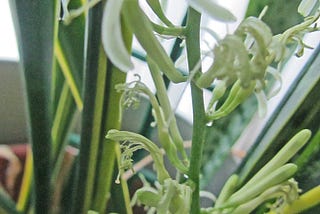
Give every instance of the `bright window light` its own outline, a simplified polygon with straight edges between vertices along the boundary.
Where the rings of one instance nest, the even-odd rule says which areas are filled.
[[[0,27],[1,31],[0,38],[0,60],[12,60],[17,61],[19,58],[17,43],[11,15],[8,0],[1,0],[0,3]]]

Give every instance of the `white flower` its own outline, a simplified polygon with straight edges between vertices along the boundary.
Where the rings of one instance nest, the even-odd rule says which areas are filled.
[[[221,21],[228,22],[232,22],[236,21],[236,18],[230,11],[216,3],[215,1],[211,0],[187,0],[188,4],[193,8],[199,12],[202,13],[204,13],[210,16],[214,19]]]

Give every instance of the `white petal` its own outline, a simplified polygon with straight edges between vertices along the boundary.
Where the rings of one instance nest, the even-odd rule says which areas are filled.
[[[201,13],[205,13],[215,19],[219,21],[229,22],[233,22],[236,21],[236,18],[230,11],[223,7],[219,5],[214,1],[210,0],[187,0],[190,6],[196,10]]]
[[[265,117],[267,112],[267,99],[265,93],[264,94],[263,90],[258,91],[260,92],[255,92],[256,98],[257,96],[258,106],[258,112],[260,117]]]
[[[266,71],[272,75],[275,79],[276,80],[276,84],[277,84],[270,93],[269,92],[268,99],[269,99],[273,97],[278,94],[278,93],[281,89],[282,85],[282,79],[281,74],[278,69],[272,68],[273,67],[268,67]]]
[[[122,71],[126,72],[133,69],[133,65],[131,61],[131,57],[126,47],[122,38],[120,17],[123,0],[108,0],[105,6],[103,15],[102,24],[102,43],[108,58],[110,59],[112,63]]]
[[[299,5],[298,8],[298,12],[305,17],[309,15],[316,4],[319,0],[302,0]]]

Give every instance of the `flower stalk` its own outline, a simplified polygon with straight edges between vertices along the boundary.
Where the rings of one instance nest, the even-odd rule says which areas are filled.
[[[197,214],[200,213],[200,200],[199,196],[200,188],[200,180],[199,178],[200,174],[201,160],[203,148],[205,140],[205,136],[206,118],[203,97],[203,91],[196,85],[194,81],[191,81],[190,85],[191,85],[192,102],[193,110],[193,131],[191,152],[190,165],[188,174],[189,178],[194,184],[194,188],[192,196],[191,213]],[[194,68],[198,63],[201,59],[200,50],[200,28],[201,14],[192,8],[188,8],[188,14],[187,25],[186,44],[188,60],[188,68]],[[194,77],[197,78],[200,72],[200,67],[196,72]]]

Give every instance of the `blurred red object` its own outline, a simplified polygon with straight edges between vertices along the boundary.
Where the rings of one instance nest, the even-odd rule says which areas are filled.
[[[14,201],[16,201],[19,195],[19,191],[21,186],[25,163],[28,144],[14,144],[12,145],[0,145],[0,183],[3,188]]]

